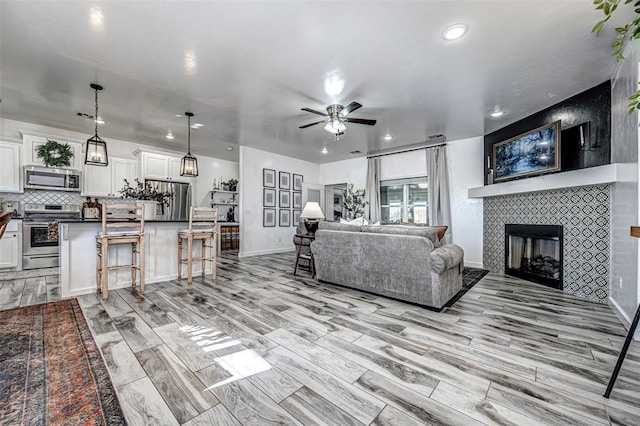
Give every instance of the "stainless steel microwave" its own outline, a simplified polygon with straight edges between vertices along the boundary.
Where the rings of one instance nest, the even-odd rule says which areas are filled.
[[[31,189],[50,190],[74,192],[80,192],[82,179],[81,171],[77,170],[69,169],[54,168],[35,166],[24,166],[24,189]]]

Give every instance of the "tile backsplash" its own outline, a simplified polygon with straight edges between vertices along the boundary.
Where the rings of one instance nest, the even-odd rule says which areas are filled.
[[[24,213],[22,210],[25,203],[52,204],[69,204],[82,205],[86,197],[81,196],[80,193],[59,191],[33,190],[25,190],[24,193],[6,193],[0,192],[0,198],[2,198],[6,201],[18,201],[20,204],[20,214]],[[98,197],[100,201],[107,203],[120,200],[120,198],[105,198]]]

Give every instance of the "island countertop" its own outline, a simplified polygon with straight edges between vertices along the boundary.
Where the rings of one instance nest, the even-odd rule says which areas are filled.
[[[77,220],[64,219],[59,221],[60,233],[60,288],[62,297],[71,297],[96,292],[96,237],[101,227],[101,219]],[[178,231],[188,226],[188,221],[157,221],[145,221],[145,284],[177,279],[178,259]],[[123,244],[110,247],[109,258],[110,264],[127,264],[131,262],[131,245]],[[127,269],[111,271],[109,279],[109,290],[131,286],[131,272]],[[193,262],[193,276],[201,275],[201,262]],[[200,256],[201,244],[194,244],[194,256]],[[210,274],[211,263],[207,262],[206,273]],[[220,221],[218,226],[228,224]]]

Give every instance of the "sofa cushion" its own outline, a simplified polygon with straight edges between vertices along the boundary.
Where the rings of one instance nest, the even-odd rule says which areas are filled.
[[[463,262],[464,253],[461,247],[452,244],[433,249],[431,253],[431,267],[433,271],[439,274]]]
[[[319,224],[318,229],[321,230],[343,231],[356,232],[360,232],[362,227],[358,225],[344,224],[336,222],[328,221],[320,221]]]
[[[440,245],[436,229],[432,227],[411,226],[397,225],[367,225],[362,227],[362,232],[377,233],[384,234],[405,235],[418,236],[426,238],[432,241],[434,247],[439,247]]]
[[[341,218],[339,222],[342,224],[347,224],[360,226],[367,225],[370,223],[364,218],[362,217],[350,220],[346,220]]]

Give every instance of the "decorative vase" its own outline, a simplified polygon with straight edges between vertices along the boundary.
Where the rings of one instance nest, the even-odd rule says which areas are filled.
[[[150,200],[138,200],[136,204],[140,206],[143,205],[145,206],[144,211],[144,217],[145,221],[156,220],[157,216],[157,212],[158,202]]]

